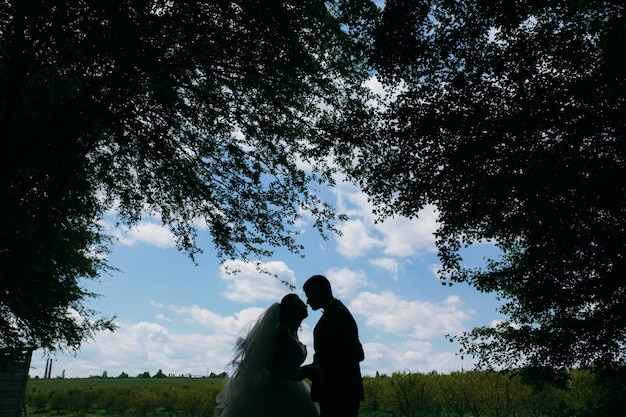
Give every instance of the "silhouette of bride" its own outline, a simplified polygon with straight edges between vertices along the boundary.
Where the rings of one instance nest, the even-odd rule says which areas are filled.
[[[318,405],[311,400],[309,386],[303,381],[304,377],[300,373],[300,366],[307,357],[306,346],[299,341],[297,331],[303,319],[308,316],[307,305],[295,294],[286,294],[279,303],[274,303],[268,307],[245,337],[238,339],[232,364],[234,371],[226,380],[224,388],[218,395],[216,400],[215,417],[246,417],[250,416],[267,417],[319,417]]]

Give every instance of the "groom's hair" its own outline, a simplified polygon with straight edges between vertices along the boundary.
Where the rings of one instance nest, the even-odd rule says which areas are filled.
[[[303,284],[303,288],[305,292],[309,291],[318,293],[330,296],[332,296],[332,292],[331,285],[329,281],[325,276],[321,275],[313,275]]]

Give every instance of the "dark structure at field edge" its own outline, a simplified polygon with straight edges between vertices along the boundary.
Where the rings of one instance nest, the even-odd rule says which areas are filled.
[[[18,417],[21,415],[25,416],[24,397],[32,353],[32,348],[24,348],[22,349],[0,349],[0,417]]]

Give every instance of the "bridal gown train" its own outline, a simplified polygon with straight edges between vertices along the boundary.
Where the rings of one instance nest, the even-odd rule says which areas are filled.
[[[221,417],[319,417],[318,405],[311,400],[309,386],[303,381],[294,381],[275,375],[268,370],[273,357],[274,368],[279,368],[288,373],[297,374],[307,355],[306,346],[295,340],[291,343],[284,344],[277,349],[272,343],[272,353],[276,350],[277,354],[266,355],[264,346],[258,347],[259,340],[242,340],[240,349],[249,350],[242,361],[238,364],[234,374],[226,380],[224,390],[217,396],[217,405],[215,415]],[[266,330],[261,333],[261,338],[274,338],[274,331],[268,336]],[[273,314],[270,307],[265,315]],[[254,328],[247,339],[253,338]],[[267,345],[267,341],[262,341],[260,345]]]

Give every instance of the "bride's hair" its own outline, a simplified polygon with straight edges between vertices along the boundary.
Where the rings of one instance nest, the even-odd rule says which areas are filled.
[[[280,304],[280,308],[279,321],[284,324],[287,320],[287,316],[293,312],[289,309],[293,304],[294,301],[299,300],[298,294],[291,293],[284,296],[281,300]]]

